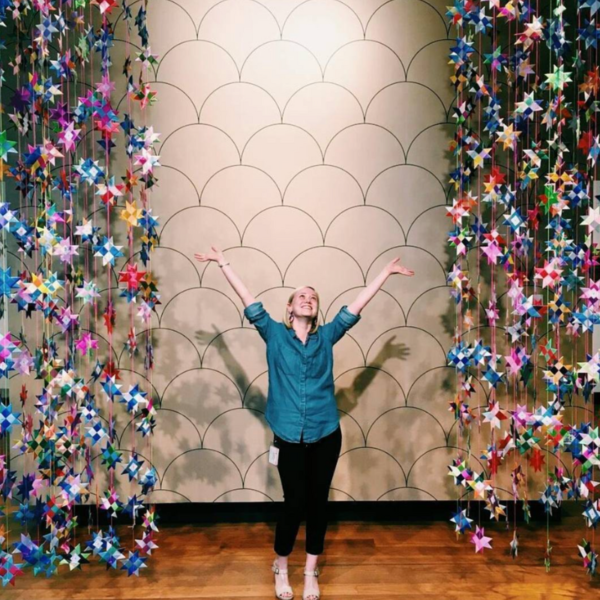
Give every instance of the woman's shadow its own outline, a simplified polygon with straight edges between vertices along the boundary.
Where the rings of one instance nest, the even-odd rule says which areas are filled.
[[[226,339],[213,324],[213,331],[197,331],[195,335],[198,342],[204,345],[210,344],[219,354],[228,372],[228,376],[233,380],[240,391],[242,399],[242,408],[248,409],[249,413],[263,422],[266,409],[267,397],[250,379],[240,362],[230,348]],[[356,407],[359,401],[365,394],[386,361],[393,358],[403,360],[409,356],[410,351],[406,344],[396,342],[396,336],[392,336],[382,345],[375,356],[365,365],[355,369],[356,373],[348,385],[336,389],[335,395],[338,408],[343,413],[350,414]],[[238,451],[248,451],[251,449],[237,447]],[[233,431],[230,438],[239,440]],[[219,420],[212,426],[219,426]]]

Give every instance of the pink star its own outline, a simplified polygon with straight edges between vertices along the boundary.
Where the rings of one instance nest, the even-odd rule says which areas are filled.
[[[484,534],[485,529],[478,526],[476,526],[476,532],[472,534],[470,542],[476,545],[476,552],[482,552],[484,548],[492,549],[490,543],[493,538],[487,537]]]
[[[84,333],[81,338],[77,339],[75,345],[78,350],[82,353],[82,355],[86,353],[89,349],[98,349],[98,341],[93,339],[90,333]]]

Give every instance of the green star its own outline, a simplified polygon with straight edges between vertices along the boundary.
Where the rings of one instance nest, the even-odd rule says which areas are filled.
[[[570,77],[570,72],[565,72],[563,65],[559,66],[555,66],[553,73],[546,75],[546,83],[550,85],[551,89],[554,91],[558,89],[563,90],[566,84],[572,81]]]
[[[6,161],[9,153],[14,153],[18,152],[13,148],[17,143],[6,139],[6,132],[2,131],[0,134],[0,160]]]

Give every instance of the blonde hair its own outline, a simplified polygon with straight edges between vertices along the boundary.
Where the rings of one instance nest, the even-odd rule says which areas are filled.
[[[311,286],[300,286],[293,291],[289,297],[287,304],[291,304],[293,300],[295,295],[301,290],[307,288],[312,290],[315,294],[317,301],[317,316],[313,320],[313,324],[309,333],[312,334],[318,330],[319,326],[319,318],[320,300],[318,292]],[[292,329],[292,325],[289,317],[289,313],[286,304],[286,310],[285,308],[283,322],[288,329]]]

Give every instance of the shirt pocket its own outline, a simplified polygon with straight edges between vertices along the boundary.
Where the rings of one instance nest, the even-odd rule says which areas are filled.
[[[299,376],[301,369],[301,360],[299,355],[291,349],[283,347],[277,347],[276,364],[281,371],[291,376]]]
[[[322,350],[314,354],[309,360],[308,368],[309,368],[308,376],[313,379],[320,379],[326,375],[332,366],[332,358],[331,353],[326,350]]]

